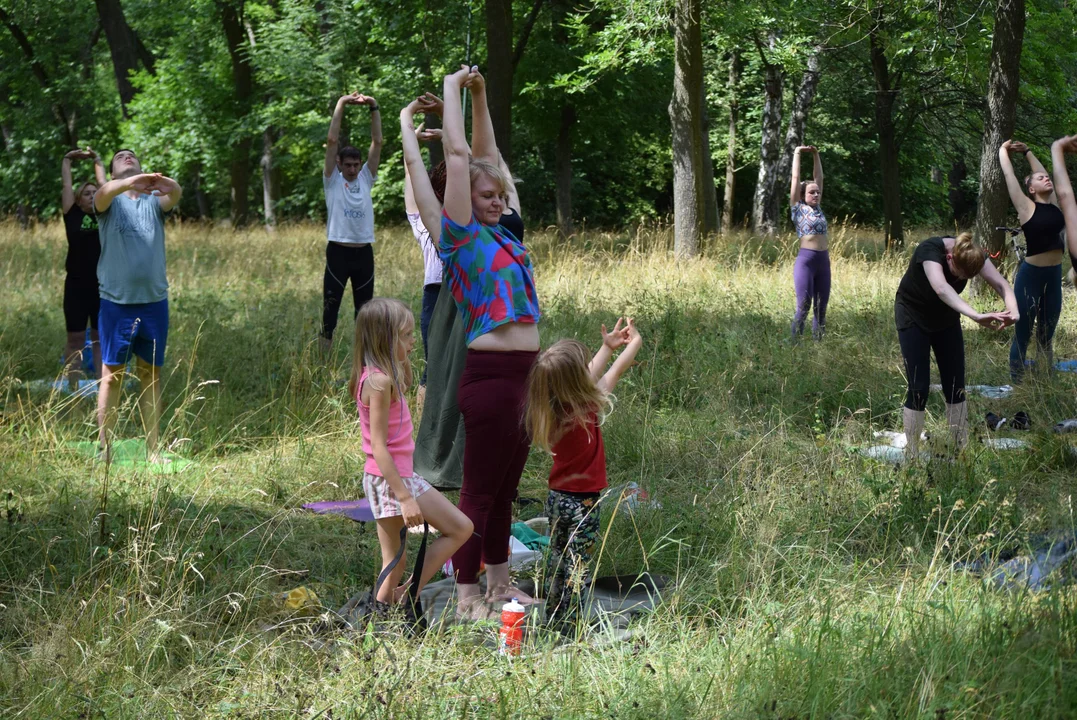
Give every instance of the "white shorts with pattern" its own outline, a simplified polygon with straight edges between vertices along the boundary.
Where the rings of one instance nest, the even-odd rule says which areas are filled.
[[[402,515],[400,504],[385,478],[369,473],[364,473],[362,482],[365,496],[369,503],[375,519],[397,517]],[[422,476],[414,475],[401,478],[414,499],[433,488]]]

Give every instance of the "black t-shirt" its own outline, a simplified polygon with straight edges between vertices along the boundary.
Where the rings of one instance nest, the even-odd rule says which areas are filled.
[[[902,330],[916,325],[926,332],[935,332],[960,324],[960,314],[944,302],[932,287],[923,267],[924,261],[934,261],[941,265],[946,282],[959,294],[967,286],[967,280],[957,278],[949,269],[946,257],[947,251],[943,237],[932,237],[921,242],[914,251],[910,264],[899,285],[895,300],[895,317],[898,330]]]
[[[97,219],[95,216],[87,214],[76,204],[63,216],[68,244],[68,252],[65,265],[69,280],[88,286],[97,287],[97,266],[101,251]]]
[[[500,221],[500,226],[512,233],[515,238],[522,243],[524,240],[524,224],[522,218],[513,208],[509,214],[503,214]]]

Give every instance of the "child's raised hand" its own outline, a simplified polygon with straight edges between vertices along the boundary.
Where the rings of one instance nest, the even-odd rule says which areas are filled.
[[[608,331],[604,324],[601,325],[601,329],[603,338],[603,344],[611,350],[615,350],[628,342],[627,328],[621,328],[624,321],[624,317],[618,319],[612,332]]]
[[[626,321],[626,325],[624,332],[626,335],[626,342],[635,342],[642,343],[642,337],[634,323],[633,318],[629,317]]]
[[[406,525],[409,527],[418,527],[424,523],[424,516],[417,502],[414,497],[410,497],[400,502],[401,512]]]

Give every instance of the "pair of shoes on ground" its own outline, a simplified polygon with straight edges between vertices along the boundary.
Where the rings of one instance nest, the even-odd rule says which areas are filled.
[[[1001,429],[1007,425],[1011,428],[1017,430],[1029,430],[1031,427],[1031,422],[1028,414],[1024,411],[1020,411],[1011,419],[1001,417],[992,412],[988,412],[985,419],[988,429],[992,431],[996,431]]]

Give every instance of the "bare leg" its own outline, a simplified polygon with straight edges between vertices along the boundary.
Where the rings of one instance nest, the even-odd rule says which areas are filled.
[[[116,423],[116,411],[119,401],[125,374],[125,365],[110,365],[104,364],[102,368],[101,382],[98,395],[97,414],[99,429],[99,447],[106,462],[111,462],[111,439]]]
[[[959,451],[964,448],[967,440],[967,425],[968,409],[967,402],[963,402],[952,404],[946,404],[945,409],[947,421],[956,450]]]
[[[472,535],[473,523],[437,490],[429,490],[417,498],[420,509],[428,523],[442,534],[427,547],[422,572],[419,578],[419,592],[430,579]],[[399,601],[407,591],[406,587],[398,588],[395,600]]]
[[[376,520],[379,543],[382,556],[382,570],[387,567],[392,561],[400,547],[400,528],[404,525],[402,516],[389,517]],[[376,600],[390,604],[394,599],[394,590],[399,584],[406,565],[406,551],[399,564],[394,568],[378,590]]]
[[[102,372],[102,361],[100,340],[98,331],[91,329],[90,334],[92,352],[95,371],[95,378],[100,380]]]
[[[921,434],[925,423],[926,412],[903,408],[903,427],[907,442],[905,450],[905,455],[907,460],[914,460],[918,458],[918,451]]]
[[[136,368],[141,384],[139,399],[139,406],[146,438],[147,459],[152,462],[157,460],[158,452],[159,428],[161,407],[160,368],[152,365],[139,358],[136,361]]]
[[[64,377],[72,386],[81,375],[81,362],[82,352],[85,341],[85,331],[81,332],[67,332],[64,357],[65,358]]]

